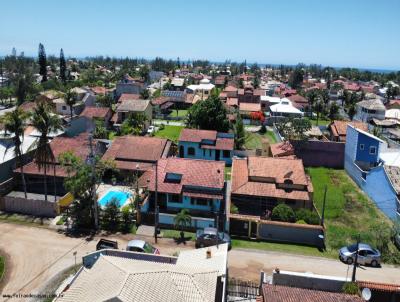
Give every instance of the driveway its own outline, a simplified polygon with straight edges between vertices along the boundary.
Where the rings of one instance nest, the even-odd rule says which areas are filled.
[[[8,223],[0,223],[0,246],[8,255],[11,262],[6,265],[11,268],[8,280],[2,292],[8,294],[17,293],[32,294],[40,292],[52,278],[65,269],[73,265],[75,261],[73,253],[77,251],[77,262],[81,261],[82,256],[94,250],[99,237],[91,238],[70,238],[53,230],[42,228],[19,225]],[[318,274],[325,274],[346,277],[348,266],[337,260],[272,252],[241,249],[234,249],[229,252],[229,268],[231,277],[258,281],[261,269],[270,274],[274,268],[278,267],[282,270],[291,270],[299,272],[312,272]],[[368,280],[381,282],[400,283],[400,268],[385,265],[381,268],[362,268],[357,271],[358,280]],[[156,246],[160,249],[161,253],[172,255],[180,250],[194,248],[193,242],[189,242],[185,245],[176,245],[174,239],[160,239]],[[120,248],[124,248],[129,240],[140,237],[130,234],[126,235],[111,236],[107,238],[118,241]],[[147,237],[142,238],[153,244],[153,238]],[[348,272],[351,277],[351,267]],[[13,298],[13,302],[18,300]]]

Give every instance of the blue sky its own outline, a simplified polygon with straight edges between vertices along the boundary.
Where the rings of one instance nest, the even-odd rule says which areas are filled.
[[[35,1],[27,0],[5,1],[1,2],[0,33],[0,55],[9,54],[13,46],[29,55],[36,55],[39,42],[43,43],[48,54],[58,54],[61,47],[67,56],[108,55],[152,58],[158,56],[169,58],[194,59],[225,60],[280,64],[315,63],[324,65],[392,69],[400,69],[400,19],[398,15],[400,8],[400,0],[331,0],[260,0],[234,1],[217,0],[179,1],[175,0],[143,1],[70,0],[66,1],[48,0]]]

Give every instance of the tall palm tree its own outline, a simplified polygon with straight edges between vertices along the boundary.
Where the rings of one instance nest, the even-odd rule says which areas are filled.
[[[48,135],[52,132],[54,132],[62,129],[61,122],[60,118],[56,115],[52,113],[51,107],[45,102],[40,102],[36,107],[33,113],[32,118],[32,126],[37,129],[40,133],[39,137],[34,143],[31,147],[36,147],[36,151],[34,156],[37,166],[38,164],[39,172],[43,167],[44,173],[44,183],[45,199],[47,202],[47,168],[51,162],[55,170],[55,159],[51,149],[49,145],[49,140]]]
[[[66,92],[65,98],[65,102],[70,108],[71,121],[72,121],[73,113],[73,106],[76,104],[77,100],[77,93],[73,91],[70,90]]]
[[[8,112],[3,116],[2,121],[4,124],[4,129],[5,133],[10,133],[7,135],[13,135],[14,150],[14,154],[17,161],[17,166],[19,166],[21,175],[24,192],[25,198],[27,198],[27,194],[26,183],[23,168],[23,156],[21,146],[23,141],[20,139],[24,137],[24,132],[27,126],[27,121],[30,115],[18,107],[14,111]],[[4,157],[9,149],[8,145],[4,155]]]

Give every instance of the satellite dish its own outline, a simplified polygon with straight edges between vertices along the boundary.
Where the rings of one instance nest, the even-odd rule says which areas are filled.
[[[364,288],[362,291],[362,297],[365,301],[369,301],[371,299],[372,293],[371,295],[371,290],[368,288]]]

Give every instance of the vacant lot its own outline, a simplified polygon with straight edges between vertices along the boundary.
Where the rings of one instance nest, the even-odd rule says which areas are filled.
[[[325,185],[327,188],[327,193],[325,213],[326,238],[328,253],[335,252],[341,247],[350,243],[354,243],[358,234],[363,242],[369,243],[379,248],[384,244],[389,242],[387,252],[384,251],[384,260],[388,262],[395,262],[399,263],[399,253],[388,239],[386,230],[390,230],[391,226],[391,222],[357,186],[349,177],[344,170],[338,170],[323,168],[307,168],[307,172],[311,176],[314,188],[314,202],[318,210],[322,212]]]
[[[184,127],[182,126],[175,126],[165,125],[164,129],[160,129],[160,130],[156,132],[155,136],[157,137],[170,139],[172,141],[177,142],[179,138],[181,132]]]

